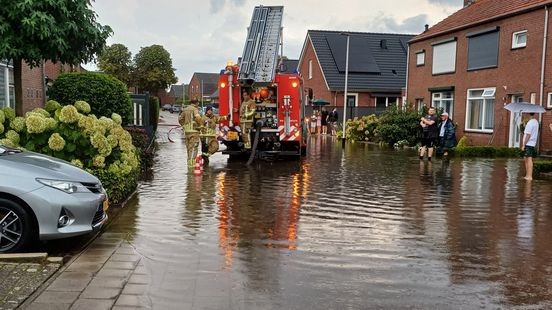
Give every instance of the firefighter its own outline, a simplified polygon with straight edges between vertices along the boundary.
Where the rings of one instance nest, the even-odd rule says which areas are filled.
[[[216,137],[216,130],[217,124],[227,119],[225,116],[219,116],[214,114],[212,106],[207,106],[204,114],[201,121],[202,125],[200,131],[200,135],[202,139],[202,149],[204,157],[208,157],[218,151],[219,146],[218,141]]]
[[[243,99],[241,104],[239,113],[240,119],[240,124],[242,128],[242,138],[244,143],[244,147],[247,149],[251,148],[250,139],[250,134],[249,132],[252,127],[256,108],[256,102],[252,99],[250,93],[243,91]]]
[[[197,106],[198,102],[196,99],[193,99],[187,107],[183,109],[179,116],[179,122],[182,127],[185,134],[185,140],[187,152],[187,159],[188,167],[194,167],[195,163],[195,159],[198,153],[198,146],[200,142],[199,133],[199,129],[201,126],[201,117]]]

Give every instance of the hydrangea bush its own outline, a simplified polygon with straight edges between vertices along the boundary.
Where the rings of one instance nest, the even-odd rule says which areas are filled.
[[[376,129],[378,125],[378,118],[374,115],[370,115],[368,116],[364,116],[360,118],[356,117],[347,121],[346,134],[346,138],[350,140],[361,141],[366,141],[377,142]]]
[[[106,188],[112,202],[119,203],[130,193],[120,193],[121,187],[126,191],[132,192],[136,186],[140,163],[137,150],[133,143],[131,134],[121,126],[122,118],[114,112],[110,118],[104,117],[98,118],[90,113],[91,109],[90,105],[84,101],[78,101],[71,105],[62,106],[57,101],[49,100],[43,109],[38,108],[26,113],[24,117],[17,117],[13,109],[9,108],[0,109],[0,144],[24,149],[41,153],[65,160],[99,177]]]

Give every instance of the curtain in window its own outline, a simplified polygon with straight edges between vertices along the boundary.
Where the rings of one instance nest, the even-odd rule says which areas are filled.
[[[484,125],[485,129],[493,129],[494,125],[494,106],[495,100],[493,99],[486,99],[485,102],[485,108]]]
[[[469,102],[470,109],[469,112],[470,117],[469,122],[469,128],[472,129],[482,129],[483,111],[482,107],[483,105],[483,100],[481,99],[470,99]]]
[[[6,71],[7,71],[5,66],[0,65],[0,108],[8,106],[7,97],[7,91],[5,86],[6,84]]]

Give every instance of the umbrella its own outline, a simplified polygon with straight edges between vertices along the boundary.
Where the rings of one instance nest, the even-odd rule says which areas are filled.
[[[323,99],[315,99],[317,100],[313,100],[312,103],[315,106],[321,106],[328,105],[331,103]]]
[[[526,102],[513,102],[515,103],[510,103],[503,107],[506,109],[512,112],[519,113],[545,113],[546,111],[542,106]]]

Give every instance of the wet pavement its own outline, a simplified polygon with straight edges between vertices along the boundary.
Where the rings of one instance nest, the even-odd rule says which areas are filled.
[[[361,143],[348,144],[343,151],[340,143],[330,136],[310,137],[308,157],[302,162],[255,163],[250,169],[239,162],[228,162],[220,153],[214,156],[201,177],[196,177],[185,165],[185,147],[176,130],[172,133],[175,143],[167,142],[166,133],[171,126],[161,126],[159,145],[152,178],[142,183],[138,192],[103,235],[34,300],[31,309],[105,309],[127,307],[162,309],[473,309],[552,309],[552,182],[535,180],[531,183],[524,182],[522,160],[456,159],[421,163],[413,151],[382,150],[375,146]],[[177,116],[163,113],[169,124]]]

